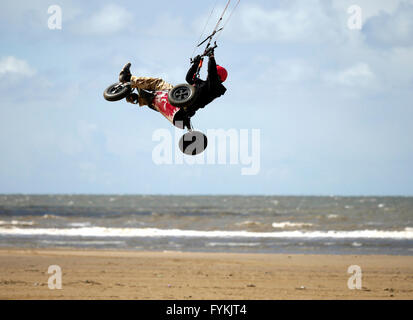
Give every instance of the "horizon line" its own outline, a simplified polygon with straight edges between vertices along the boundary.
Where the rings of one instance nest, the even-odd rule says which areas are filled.
[[[357,195],[345,194],[312,194],[258,194],[205,194],[175,194],[137,193],[0,193],[0,196],[148,196],[171,197],[175,196],[178,197],[328,197],[326,198],[338,197],[342,198],[349,197],[358,197],[362,198],[369,197],[379,197],[408,198],[413,197],[413,194],[409,195],[391,194],[386,195],[370,194],[361,194]]]

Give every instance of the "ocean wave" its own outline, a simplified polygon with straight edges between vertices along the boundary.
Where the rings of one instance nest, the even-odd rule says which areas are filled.
[[[269,232],[231,231],[204,231],[192,230],[170,229],[142,228],[116,228],[94,227],[70,228],[17,228],[19,227],[3,228],[0,227],[0,235],[4,235],[45,236],[61,236],[84,237],[174,237],[201,238],[300,238],[307,239],[311,238],[340,239],[394,239],[413,240],[413,231],[410,230],[398,231],[366,230],[344,231],[291,231]]]
[[[260,222],[255,221],[251,221],[247,220],[248,221],[245,221],[237,223],[235,224],[238,226],[255,227],[261,226],[264,225]]]
[[[83,241],[85,240],[79,241],[67,241],[47,240],[42,240],[39,242],[49,245],[71,245],[75,246],[80,245],[122,245],[126,242],[122,241],[113,241],[115,240],[107,241],[98,240],[90,241]]]
[[[47,219],[64,219],[61,217],[56,215],[50,214],[44,214],[42,217],[42,218]]]
[[[262,243],[256,242],[243,243],[233,242],[209,242],[205,244],[207,245],[205,246],[214,247],[220,247],[224,246],[233,247],[253,247],[258,246]]]
[[[7,225],[14,226],[18,225],[25,226],[30,226],[34,225],[34,222],[32,221],[23,221],[14,220],[10,221],[0,221],[0,225]]]
[[[89,222],[72,222],[74,223],[69,223],[69,226],[74,227],[88,227],[92,224]]]
[[[297,223],[286,221],[288,222],[273,223],[272,226],[273,228],[277,228],[282,229],[287,228],[298,227],[296,228],[306,227],[310,227],[314,225],[310,223]]]

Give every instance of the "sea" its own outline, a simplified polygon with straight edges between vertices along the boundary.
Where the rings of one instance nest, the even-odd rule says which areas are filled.
[[[413,255],[413,197],[345,197],[331,196],[327,197],[251,196],[209,196],[83,195],[0,195],[0,248],[60,248],[157,251],[250,253],[293,254],[353,254]]]

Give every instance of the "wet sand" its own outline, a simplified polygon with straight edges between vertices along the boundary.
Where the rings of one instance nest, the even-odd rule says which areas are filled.
[[[52,249],[48,250],[10,249],[0,249],[0,299],[108,299],[169,300],[234,300],[322,299],[413,299],[413,256],[296,255],[278,254],[269,255],[249,254],[156,252],[144,252]],[[350,265],[359,265],[362,270],[362,290],[351,290],[347,287],[350,276],[347,272]],[[50,290],[48,286],[48,269],[50,265],[59,265],[62,271],[62,289]]]

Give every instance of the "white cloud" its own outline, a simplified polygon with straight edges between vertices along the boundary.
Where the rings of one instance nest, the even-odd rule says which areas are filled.
[[[392,88],[402,88],[406,89],[406,92],[411,92],[412,85],[413,81],[413,48],[395,47],[391,51],[384,53],[380,63],[378,63],[375,67],[380,73],[382,80],[383,84],[383,88],[388,90]]]
[[[327,40],[334,41],[337,37],[340,27],[339,23],[332,23],[335,19],[328,10],[328,6],[317,0],[310,0],[306,1],[293,1],[281,3],[279,8],[268,8],[253,4],[247,4],[240,6],[239,10],[229,25],[227,32],[231,38],[246,42],[255,42],[259,41],[280,42],[290,43],[294,42],[309,43],[318,43]]]
[[[278,3],[274,6],[265,7],[260,4],[242,4],[228,26],[224,34],[232,39],[242,42],[265,42],[281,43],[322,44],[343,44],[358,33],[348,29],[347,23],[350,16],[347,11],[350,6],[355,4],[354,0],[335,0],[331,1],[313,0],[301,1],[293,0]],[[382,18],[374,26],[375,32],[379,38],[392,39],[401,39],[405,42],[411,40],[413,20],[410,11],[405,10],[413,5],[413,0],[358,0],[356,4],[362,8],[363,25],[380,17],[387,17],[384,22]],[[391,26],[387,26],[390,22]]]
[[[108,4],[103,7],[98,11],[88,18],[79,23],[79,24],[76,28],[77,32],[88,35],[112,35],[119,32],[132,27],[133,19],[133,15],[126,9],[118,5],[112,4]]]
[[[28,63],[24,60],[19,59],[13,56],[8,56],[0,59],[0,77],[6,75],[14,75],[31,77],[32,76],[37,72],[34,68],[30,67]]]
[[[370,67],[367,63],[361,62],[353,66],[344,70],[342,70],[336,73],[332,73],[326,74],[325,78],[328,82],[351,87],[366,87],[370,85],[375,80],[375,76]]]
[[[260,84],[271,79],[270,83],[279,88],[290,88],[294,91],[296,86],[300,84],[300,91],[307,87],[311,90],[318,88],[322,89],[336,87],[341,93],[343,89],[360,97],[372,91],[389,94],[395,88],[410,89],[413,79],[411,66],[413,66],[412,49],[408,44],[413,42],[413,0],[378,1],[362,0],[356,3],[363,8],[364,21],[380,20],[385,16],[390,23],[367,24],[362,32],[348,29],[347,24],[348,15],[347,10],[355,1],[345,0],[329,2],[312,0],[307,2],[299,1],[286,1],[268,8],[258,4],[250,4],[240,7],[240,17],[234,19],[230,36],[233,40],[250,42],[259,45],[260,57],[266,57],[263,62],[258,61],[256,55],[245,74],[253,74],[250,70],[262,70],[256,79]],[[369,40],[373,33],[379,37],[386,50],[373,45]],[[392,29],[391,20],[395,23]]]
[[[362,10],[363,20],[365,21],[375,16],[377,16],[383,13],[392,14],[396,11],[400,4],[407,3],[413,4],[413,0],[356,0],[358,1],[350,0],[333,0],[332,4],[335,9],[343,14],[347,14],[347,10],[350,6],[355,4],[359,6]]]
[[[383,13],[378,16],[374,17],[368,21],[365,26],[367,37],[370,43],[388,46],[409,46],[413,45],[413,4],[401,4],[393,14]]]

